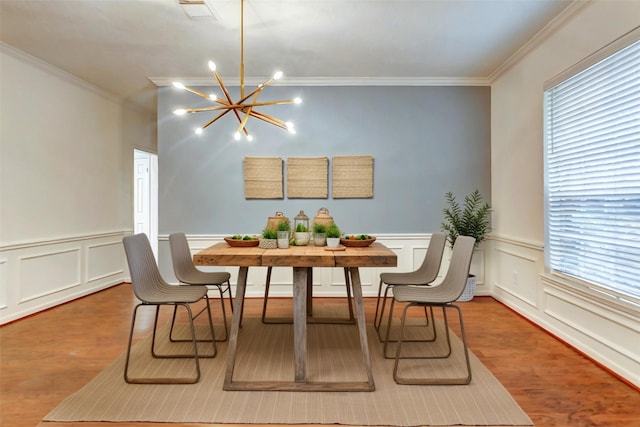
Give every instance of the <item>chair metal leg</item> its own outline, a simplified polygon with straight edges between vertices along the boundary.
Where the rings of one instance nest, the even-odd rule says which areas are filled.
[[[221,285],[215,285],[219,292],[220,296],[220,300],[222,311],[224,330],[224,338],[216,339],[216,342],[225,342],[228,338],[228,326],[225,307],[224,302],[224,297],[222,287]],[[172,342],[186,342],[192,340],[174,338],[173,335],[177,312],[177,305],[175,305],[174,308],[170,330],[169,335],[169,340]],[[193,316],[194,320],[198,318],[208,307],[203,307],[198,313]],[[211,339],[197,339],[196,342],[211,342]],[[229,291],[230,294],[230,288]]]
[[[184,340],[174,340],[174,342],[192,342],[199,343],[197,342],[213,343],[213,353],[209,355],[199,355],[199,358],[215,358],[217,354],[217,348],[215,336],[209,300],[206,296],[204,299],[206,305],[200,313],[207,311],[211,339],[197,339],[196,335],[192,335],[194,339]],[[156,317],[154,323],[154,329],[152,339],[152,347],[151,349],[153,358],[189,358],[194,356],[189,355],[173,354],[162,355],[155,352],[155,343],[159,310],[160,305],[169,305],[167,304],[157,304]],[[178,303],[170,305],[176,306],[180,305],[186,308],[188,315],[191,329],[195,330],[195,326],[194,322],[195,318],[192,314],[190,304],[186,303]]]
[[[376,329],[379,329],[383,315],[381,312],[379,320],[378,316],[380,303],[382,292],[383,281],[381,280],[380,279],[379,286],[377,296],[376,307],[374,315],[374,320],[373,324]]]
[[[390,339],[390,334],[392,319],[393,308],[395,300],[392,299],[388,318],[387,322],[385,338],[382,338],[380,330],[380,325],[377,329],[377,334],[380,341],[384,343],[384,357],[388,359],[394,358],[394,356],[387,354],[386,350],[389,343],[394,343],[398,341],[394,339]],[[424,326],[431,326],[431,338],[427,339],[422,339],[404,340],[404,342],[434,342],[437,338],[437,331],[435,327],[435,319],[433,311],[433,307],[429,307],[429,311],[428,313],[425,305],[424,311],[426,321]],[[384,313],[384,304],[383,302],[381,317]],[[379,322],[382,323],[382,317]],[[386,298],[386,290],[385,292],[385,300]]]
[[[226,289],[222,289],[222,285],[210,285],[216,287],[220,296],[220,304],[222,308],[222,321],[224,325],[224,338],[216,339],[217,342],[224,342],[228,339],[229,331],[229,327],[227,321],[227,312],[224,303],[224,293],[229,291],[229,299],[231,306],[231,312],[233,312],[233,301],[231,297],[231,285],[227,279],[227,284]],[[173,331],[176,321],[176,315],[179,307],[176,304],[173,308],[173,316],[171,319],[171,328],[169,331],[169,341],[174,342],[186,342],[192,340],[181,339],[173,337]],[[197,314],[193,316],[193,320],[195,320],[207,309],[204,306]],[[212,342],[208,339],[198,339],[197,342]]]
[[[132,318],[127,350],[124,372],[124,378],[127,383],[136,384],[193,384],[199,381],[201,374],[199,360],[202,357],[215,357],[217,354],[217,347],[215,343],[215,338],[210,308],[207,298],[205,298],[208,314],[210,331],[212,335],[212,340],[214,351],[213,355],[203,356],[199,356],[198,351],[194,322],[194,318],[190,307],[188,303],[177,304],[184,306],[187,310],[192,339],[190,340],[193,345],[193,353],[185,355],[180,354],[172,355],[158,355],[155,350],[155,345],[157,330],[160,304],[148,304],[142,303],[135,306]],[[138,308],[144,305],[155,305],[156,309],[151,347],[151,353],[154,358],[193,358],[195,363],[196,373],[195,377],[187,378],[131,378],[128,371],[131,354],[132,340]]]
[[[399,384],[412,385],[465,385],[470,383],[472,376],[468,349],[461,310],[456,304],[447,304],[442,306],[445,325],[446,337],[448,345],[448,351],[446,355],[438,356],[420,356],[412,357],[406,356],[402,357],[401,354],[403,343],[409,342],[404,340],[405,325],[407,312],[410,307],[422,305],[425,306],[429,304],[409,303],[404,309],[402,314],[400,335],[397,346],[393,374],[394,381]],[[445,359],[450,357],[452,352],[446,307],[454,307],[458,312],[466,366],[467,376],[458,378],[412,378],[402,377],[398,375],[399,363],[401,359]]]

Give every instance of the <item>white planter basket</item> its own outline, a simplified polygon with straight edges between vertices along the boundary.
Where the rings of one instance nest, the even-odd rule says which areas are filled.
[[[457,301],[465,302],[466,301],[470,301],[473,299],[476,287],[476,276],[474,275],[469,275],[465,288],[462,294],[458,299]]]
[[[265,249],[277,249],[278,247],[277,243],[277,239],[266,239],[262,238],[264,239],[260,239],[259,246],[260,248]]]

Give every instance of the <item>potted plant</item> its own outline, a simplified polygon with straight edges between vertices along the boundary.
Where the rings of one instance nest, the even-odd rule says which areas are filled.
[[[483,197],[477,189],[470,194],[465,196],[463,205],[461,206],[451,191],[445,194],[448,207],[443,209],[444,221],[441,225],[442,230],[447,234],[447,241],[452,248],[456,240],[459,235],[475,237],[475,248],[486,238],[486,234],[490,231],[490,203],[484,202]],[[466,289],[458,301],[468,301],[472,299],[476,284],[476,279],[475,275],[470,274]]]
[[[340,243],[341,232],[338,226],[333,222],[328,226],[327,226],[325,234],[326,234],[326,242],[328,247],[338,247]]]
[[[259,247],[265,249],[274,249],[278,247],[277,242],[277,230],[269,228],[265,228],[262,233],[262,237],[260,240]]]
[[[296,246],[304,246],[308,244],[309,242],[309,235],[308,228],[302,223],[298,223],[296,226],[294,233],[294,237]]]
[[[327,227],[323,224],[319,223],[314,223],[313,226],[313,234],[314,244],[317,246],[325,246],[326,244],[326,231]]]
[[[279,248],[288,248],[290,241],[290,224],[288,220],[283,220],[278,223],[277,228],[277,244]]]

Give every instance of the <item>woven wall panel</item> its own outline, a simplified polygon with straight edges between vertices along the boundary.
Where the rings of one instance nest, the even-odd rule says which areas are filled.
[[[332,162],[332,194],[333,198],[373,198],[373,157],[369,156],[334,156]]]
[[[319,157],[315,158],[309,157],[303,158],[287,158],[287,198],[328,198],[328,157]]]
[[[284,199],[283,184],[283,175],[282,158],[276,157],[272,158],[260,157],[245,157],[243,162],[245,195],[246,199]]]

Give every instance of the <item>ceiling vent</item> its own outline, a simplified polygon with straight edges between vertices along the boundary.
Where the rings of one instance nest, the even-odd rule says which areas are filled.
[[[214,15],[212,10],[205,0],[179,0],[179,3],[187,15],[192,19],[215,19],[215,15]]]

